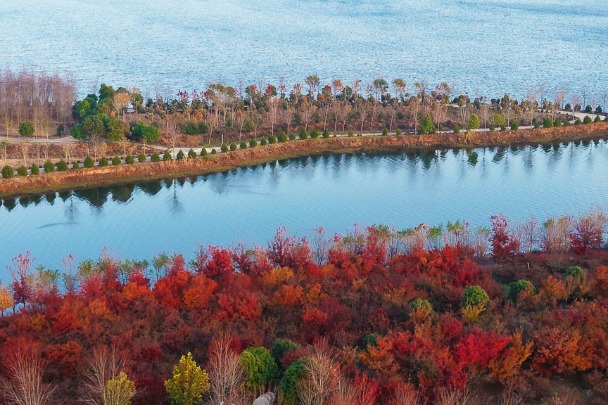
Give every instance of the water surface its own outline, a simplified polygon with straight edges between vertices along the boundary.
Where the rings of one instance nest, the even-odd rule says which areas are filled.
[[[425,223],[435,225],[466,218],[473,226],[487,226],[491,215],[502,213],[516,223],[535,217],[542,222],[550,216],[582,213],[594,205],[608,207],[608,141],[595,141],[506,148],[487,148],[411,153],[312,156],[234,170],[225,173],[175,180],[162,180],[130,185],[57,193],[4,201],[0,211],[0,232],[4,235],[0,257],[2,269],[10,262],[10,258],[29,250],[38,263],[59,269],[63,258],[73,253],[77,261],[99,257],[103,250],[120,259],[150,259],[161,252],[182,253],[191,258],[201,244],[230,245],[241,241],[249,246],[266,244],[279,226],[286,226],[289,233],[304,236],[310,235],[315,227],[323,226],[328,234],[348,232],[355,225],[387,224],[399,230]]]

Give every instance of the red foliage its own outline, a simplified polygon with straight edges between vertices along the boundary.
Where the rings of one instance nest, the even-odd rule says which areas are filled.
[[[502,215],[497,216],[492,216],[491,221],[492,231],[491,236],[492,252],[494,257],[500,259],[513,255],[519,252],[521,243],[515,236],[510,234],[508,229],[509,225],[507,219]]]

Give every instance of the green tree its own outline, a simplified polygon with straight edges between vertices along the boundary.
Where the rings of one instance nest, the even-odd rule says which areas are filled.
[[[62,159],[60,161],[56,163],[56,170],[59,171],[66,171],[68,170],[68,166],[66,162]]]
[[[246,149],[248,146],[246,142],[245,141],[241,141],[239,145],[239,148],[242,149]]]
[[[553,123],[551,119],[548,117],[544,119],[543,123],[543,127],[546,128],[551,128],[553,127]]]
[[[481,287],[477,285],[473,285],[465,288],[461,304],[463,308],[468,306],[475,307],[482,306],[480,307],[485,307],[485,304],[489,301],[489,297],[487,293]]]
[[[125,372],[121,371],[119,374],[109,380],[104,387],[104,405],[130,405],[132,398],[136,395],[136,390],[134,382],[130,380]]]
[[[268,143],[267,142],[266,138],[261,138],[260,142],[260,146],[264,146]]]
[[[185,154],[184,154],[183,150],[180,149],[177,154],[176,159],[179,160],[183,160],[185,158]]]
[[[308,135],[305,128],[302,128],[299,133],[299,139],[303,140],[307,139]]]
[[[295,405],[297,400],[297,388],[299,383],[305,375],[305,359],[301,358],[290,365],[285,372],[280,382],[280,389],[283,394],[283,405]]]
[[[100,158],[99,162],[99,166],[102,167],[108,166],[109,163],[107,157],[104,156]]]
[[[267,349],[263,347],[247,348],[241,355],[241,363],[245,371],[246,379],[246,386],[252,394],[258,394],[266,389],[278,378],[279,372],[276,362]]]
[[[520,293],[524,291],[528,291],[534,294],[535,290],[534,284],[527,280],[524,279],[512,282],[508,285],[508,289],[507,298],[512,301],[516,302]]]
[[[228,151],[228,145],[224,144],[222,144],[221,147],[221,152],[225,153],[226,152]]]
[[[30,121],[24,121],[19,124],[18,131],[21,136],[25,136],[28,137],[33,135],[35,131],[35,129],[34,124]]]
[[[253,148],[257,146],[257,140],[256,142],[255,138],[252,138],[249,143],[249,145],[252,149]]]
[[[140,153],[138,156],[138,161],[139,163],[143,163],[146,162],[146,155],[144,153]]]
[[[328,130],[327,129],[323,131],[322,137],[327,139],[328,137],[329,139],[330,134]]]
[[[114,117],[108,120],[105,124],[106,129],[105,134],[106,132],[106,138],[111,142],[118,142],[126,139],[126,133],[128,129],[128,125],[118,118]]]
[[[86,168],[90,168],[94,167],[94,163],[93,159],[89,156],[87,155],[84,160],[84,167]]]
[[[268,143],[271,144],[277,143],[276,142],[276,137],[272,135],[268,137]]]
[[[115,165],[119,165],[121,164],[121,160],[118,156],[114,156],[111,161],[112,165],[117,166]]]
[[[194,360],[190,352],[186,355],[182,355],[177,365],[174,366],[171,378],[165,381],[164,385],[172,404],[177,405],[191,405],[200,404],[202,399],[202,395],[210,389],[209,377],[206,371],[201,369]]]
[[[298,349],[299,345],[288,339],[278,338],[274,342],[271,349],[271,355],[275,360],[277,364],[281,364],[283,357],[287,352]]]
[[[31,175],[38,175],[40,171],[38,165],[34,164],[31,165],[30,171]]]
[[[188,152],[188,158],[189,158],[193,159],[197,157],[196,152],[192,149],[191,148]]]
[[[200,154],[201,157],[203,157],[207,155],[207,151],[205,147],[202,147]]]
[[[14,173],[14,169],[10,166],[9,165],[5,165],[2,169],[1,173],[3,178],[9,178],[13,177]]]
[[[54,171],[55,167],[53,163],[49,160],[46,160],[43,166],[45,173],[49,173]]]
[[[163,155],[163,161],[171,161],[172,159],[171,153],[169,151],[165,151]]]
[[[78,162],[76,161],[75,160],[72,164],[72,169],[78,169],[80,166]]]
[[[424,114],[421,119],[419,130],[420,135],[421,134],[430,134],[434,133],[435,129],[434,123],[433,122],[429,114]]]
[[[586,124],[591,124],[592,122],[592,120],[590,116],[586,115],[583,120],[583,123]]]
[[[468,128],[472,130],[477,129],[480,127],[480,120],[477,114],[471,114],[470,118],[469,119],[469,124]]]
[[[283,131],[281,131],[278,135],[278,142],[281,143],[286,142],[288,138],[285,132]]]
[[[22,165],[17,169],[17,174],[20,176],[27,176],[28,172],[28,170],[26,166]]]
[[[82,137],[88,139],[102,136],[105,132],[105,127],[103,122],[99,115],[93,115],[85,118],[82,124],[82,128],[81,133],[82,133]]]
[[[231,142],[229,147],[230,151],[236,151],[237,149],[238,148],[236,143],[235,142]]]
[[[510,126],[511,130],[516,131],[519,129],[519,122],[515,119],[511,121]]]
[[[158,153],[153,153],[151,156],[151,162],[160,162],[160,157]]]
[[[319,134],[317,130],[316,129],[312,129],[310,132],[310,137],[311,139],[315,139],[318,138]]]
[[[135,160],[133,155],[130,154],[126,156],[125,161],[126,164],[134,164]]]

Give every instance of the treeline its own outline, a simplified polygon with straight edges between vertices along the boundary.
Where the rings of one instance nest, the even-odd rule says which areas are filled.
[[[0,351],[2,358],[3,395],[6,401],[17,401],[26,393],[42,398],[36,403],[111,403],[117,396],[137,404],[251,403],[259,394],[272,390],[279,404],[450,404],[459,403],[516,404],[543,401],[547,403],[603,404],[608,393],[608,265],[608,253],[602,248],[606,216],[598,210],[577,218],[565,217],[546,221],[541,232],[528,232],[534,221],[524,226],[528,231],[511,226],[503,216],[492,217],[491,228],[471,231],[465,222],[452,223],[446,228],[421,226],[399,233],[384,227],[357,228],[345,235],[328,236],[319,228],[310,239],[289,237],[281,228],[267,247],[204,247],[189,264],[181,255],[159,255],[151,261],[118,261],[106,255],[78,264],[68,256],[61,272],[35,265],[28,253],[13,260],[11,285],[0,289]],[[529,234],[539,240],[531,252],[526,254]]]
[[[71,117],[72,108],[76,99],[76,88],[74,80],[69,77],[64,77],[57,75],[49,75],[45,73],[15,72],[8,69],[0,73],[0,122],[7,137],[12,130],[19,129],[20,135],[29,136],[35,134],[47,137],[51,135],[61,134],[66,126],[72,122]]]

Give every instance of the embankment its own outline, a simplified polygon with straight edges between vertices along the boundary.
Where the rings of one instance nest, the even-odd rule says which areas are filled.
[[[519,144],[532,144],[603,138],[608,137],[608,123],[596,123],[588,125],[580,125],[568,127],[499,132],[478,132],[454,134],[376,136],[345,137],[299,141],[292,141],[246,149],[199,158],[159,162],[136,163],[113,166],[76,169],[24,177],[18,176],[7,179],[0,179],[0,198],[77,188],[85,188],[105,185],[127,183],[145,179],[162,178],[204,174],[225,171],[233,168],[253,165],[275,160],[296,157],[310,154],[367,152],[380,151],[428,149],[462,147],[501,146]]]

